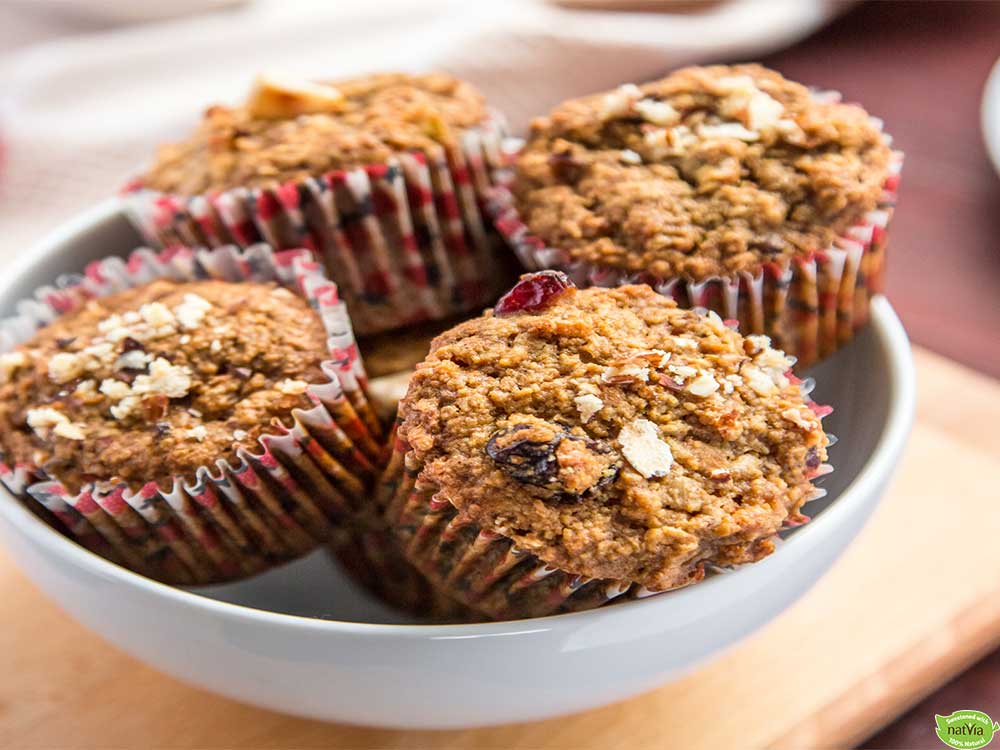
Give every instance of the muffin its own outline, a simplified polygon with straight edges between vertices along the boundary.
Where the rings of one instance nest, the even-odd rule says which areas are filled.
[[[820,416],[828,411],[808,401],[789,371],[790,361],[762,335],[741,336],[715,315],[685,310],[645,285],[578,290],[559,272],[528,275],[490,311],[441,335],[416,371],[400,408],[397,443],[379,497],[409,559],[442,591],[490,617],[501,619],[537,616],[600,606],[614,599],[669,590],[699,581],[709,568],[737,566],[759,560],[773,552],[781,528],[802,523],[801,506],[821,493],[810,480],[829,471]]]
[[[244,254],[231,249],[197,253],[186,249],[158,255],[139,250],[125,262],[115,257],[90,266],[85,276],[63,289],[44,288],[35,295],[42,304],[22,304],[20,316],[0,323],[0,340],[8,350],[0,356],[0,477],[9,489],[91,548],[133,570],[170,583],[207,583],[243,577],[307,552],[329,539],[337,525],[362,514],[381,460],[380,429],[364,393],[364,380],[344,305],[304,251],[275,254],[259,246]]]
[[[841,103],[834,93],[816,93],[758,65],[688,67],[658,81],[568,101],[533,123],[529,139],[516,160],[513,182],[494,191],[492,209],[499,229],[528,268],[561,268],[579,285],[607,286],[644,281],[683,306],[709,308],[726,318],[739,320],[743,333],[764,334],[805,366],[837,349],[867,321],[870,297],[881,290],[887,226],[895,199],[901,155],[893,151],[880,123],[857,105]]]
[[[211,106],[189,139],[161,147],[150,168],[125,189],[128,212],[149,241],[165,246],[176,244],[216,246],[232,243],[244,247],[263,240],[278,248],[308,248],[314,251],[342,292],[359,335],[373,333],[476,308],[497,298],[502,267],[484,225],[481,208],[501,158],[502,122],[473,87],[444,74],[382,74],[335,82],[308,82],[261,76],[247,100],[235,107]]]

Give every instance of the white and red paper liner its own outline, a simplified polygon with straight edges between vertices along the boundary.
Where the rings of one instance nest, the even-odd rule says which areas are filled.
[[[277,252],[262,244],[241,251],[231,246],[213,251],[173,248],[157,253],[147,249],[136,250],[126,259],[113,257],[89,264],[84,274],[61,277],[54,286],[43,287],[17,306],[18,315],[0,322],[0,351],[5,351],[30,338],[38,328],[89,299],[107,295],[157,279],[276,282],[304,296],[321,318],[327,331],[330,359],[321,366],[327,382],[310,385],[306,392],[315,406],[292,411],[282,425],[275,421],[253,450],[238,448],[234,455],[198,469],[193,476],[175,477],[169,488],[151,482],[138,489],[109,482],[92,483],[73,491],[33,466],[6,464],[0,454],[0,480],[13,494],[87,548],[134,571],[173,584],[202,584],[242,578],[302,555],[329,539],[337,527],[364,510],[384,453],[379,425],[365,394],[365,380],[346,307],[307,250]]]
[[[503,119],[495,114],[477,127],[461,132],[458,147],[399,153],[386,162],[290,181],[273,188],[238,188],[192,197],[169,195],[133,182],[122,194],[130,218],[148,242],[164,247],[175,245],[215,247],[232,244],[243,248],[262,241],[276,248],[306,248],[314,252],[348,304],[356,333],[366,335],[473,310],[491,302],[504,282],[503,264],[484,218],[485,195],[507,166],[507,155],[501,147],[504,131]]]
[[[350,526],[337,529],[331,539],[328,550],[353,580],[373,595],[400,611],[432,622],[473,622],[483,617],[435,587],[406,557],[395,534],[378,502],[381,493],[375,493],[375,501],[369,505],[370,512]]]
[[[565,272],[578,286],[610,287],[633,283],[647,283],[658,292],[677,301],[683,307],[711,309],[724,318],[738,320],[742,334],[767,334],[776,347],[795,357],[802,368],[824,358],[845,344],[868,322],[870,298],[882,291],[887,231],[895,206],[903,157],[902,153],[894,150],[878,205],[826,248],[782,263],[766,262],[754,273],[743,272],[728,276],[716,276],[694,280],[680,277],[662,278],[646,273],[635,273],[574,260],[568,250],[550,247],[523,223],[516,208],[509,178],[491,189],[487,210],[497,229],[525,267],[531,270],[556,269]],[[839,94],[821,91],[813,95],[839,101]],[[873,118],[873,122],[881,131],[882,123]],[[891,145],[891,137],[883,133],[886,143]]]
[[[370,525],[336,529],[329,547],[331,554],[353,580],[370,593],[396,609],[429,622],[446,623],[473,622],[484,618],[438,589],[406,558],[393,531],[383,520]]]

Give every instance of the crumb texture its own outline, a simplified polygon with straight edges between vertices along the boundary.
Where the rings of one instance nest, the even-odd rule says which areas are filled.
[[[154,164],[142,179],[144,186],[178,195],[190,196],[238,187],[266,187],[335,170],[383,163],[394,153],[438,147],[457,148],[460,131],[482,122],[488,116],[482,96],[468,84],[443,74],[420,75],[384,74],[327,83],[287,82],[263,76],[248,101],[239,107],[211,106],[194,134],[185,141],[161,147]]]
[[[878,203],[892,155],[881,131],[861,107],[813,98],[808,89],[758,65],[687,67],[662,80],[569,101],[533,123],[530,137],[516,164],[515,204],[529,229],[550,246],[566,250],[574,260],[662,278],[681,276],[696,280],[743,271],[757,272],[764,262],[785,262],[823,248]]]
[[[683,310],[643,285],[612,289],[569,290],[555,297],[546,309],[499,316],[490,313],[460,325],[436,339],[429,357],[418,367],[401,406],[400,436],[411,446],[407,463],[466,519],[512,539],[515,546],[576,575],[633,581],[659,591],[696,580],[705,563],[736,564],[755,560],[769,553],[780,525],[796,513],[813,490],[809,478],[825,458],[827,440],[819,420],[788,373],[789,360],[762,336],[742,337],[716,317]]]
[[[327,357],[326,334],[321,320],[298,295],[272,284],[203,281],[182,283],[160,280],[91,302],[57,319],[16,350],[0,356],[0,450],[7,460],[35,467],[75,491],[90,481],[124,481],[134,490],[153,480],[168,490],[174,476],[191,479],[196,469],[220,458],[233,459],[236,446],[259,450],[254,441],[265,432],[273,432],[272,419],[288,422],[293,408],[311,408],[306,385],[325,381],[320,365]]]

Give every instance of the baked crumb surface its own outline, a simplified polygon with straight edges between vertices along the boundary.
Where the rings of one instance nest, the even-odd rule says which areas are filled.
[[[513,540],[515,546],[569,572],[590,577],[624,579],[659,591],[695,580],[704,562],[725,565],[754,561],[770,553],[781,523],[796,514],[813,489],[808,477],[826,458],[824,431],[796,384],[785,376],[790,362],[761,336],[742,337],[717,319],[682,310],[644,285],[613,289],[567,290],[539,311],[499,316],[490,313],[459,325],[435,340],[431,354],[418,367],[401,406],[399,435],[410,445],[409,465],[465,518]]]
[[[435,146],[457,147],[460,130],[480,124],[487,116],[484,98],[471,85],[444,74],[417,75],[383,74],[326,83],[287,82],[263,76],[247,103],[237,107],[211,106],[193,135],[186,140],[161,147],[153,165],[140,181],[148,188],[188,197],[238,187],[266,187],[331,171],[384,162],[396,152],[428,149]]]
[[[756,272],[765,262],[781,262],[823,248],[877,204],[892,156],[882,134],[860,106],[817,100],[808,89],[758,65],[688,67],[658,81],[568,101],[533,123],[530,136],[516,163],[515,202],[525,224],[549,246],[566,250],[574,260],[664,278],[683,276],[696,280],[743,271]]]
[[[30,341],[0,357],[0,450],[8,461],[36,466],[74,492],[90,481],[124,481],[134,490],[153,480],[168,490],[174,475],[192,479],[194,471],[221,458],[233,459],[237,445],[257,452],[256,438],[273,430],[272,419],[288,422],[292,409],[312,407],[305,386],[326,380],[319,365],[328,357],[325,328],[303,298],[275,284],[214,281],[178,282],[159,280],[108,297],[92,300],[40,330]]]

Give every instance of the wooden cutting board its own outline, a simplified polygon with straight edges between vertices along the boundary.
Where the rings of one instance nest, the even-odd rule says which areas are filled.
[[[1000,423],[1000,384],[927,352],[917,350],[919,397],[917,422],[897,478],[873,520],[832,571],[807,596],[768,627],[690,677],[627,702],[567,718],[481,730],[436,732],[379,731],[301,720],[244,706],[178,683],[127,657],[69,619],[28,582],[6,557],[0,556],[0,598],[4,603],[0,647],[0,746],[6,747],[449,748],[789,748],[848,747],[858,742],[1000,642],[1000,448],[992,426]],[[969,706],[998,714],[1000,706]]]

